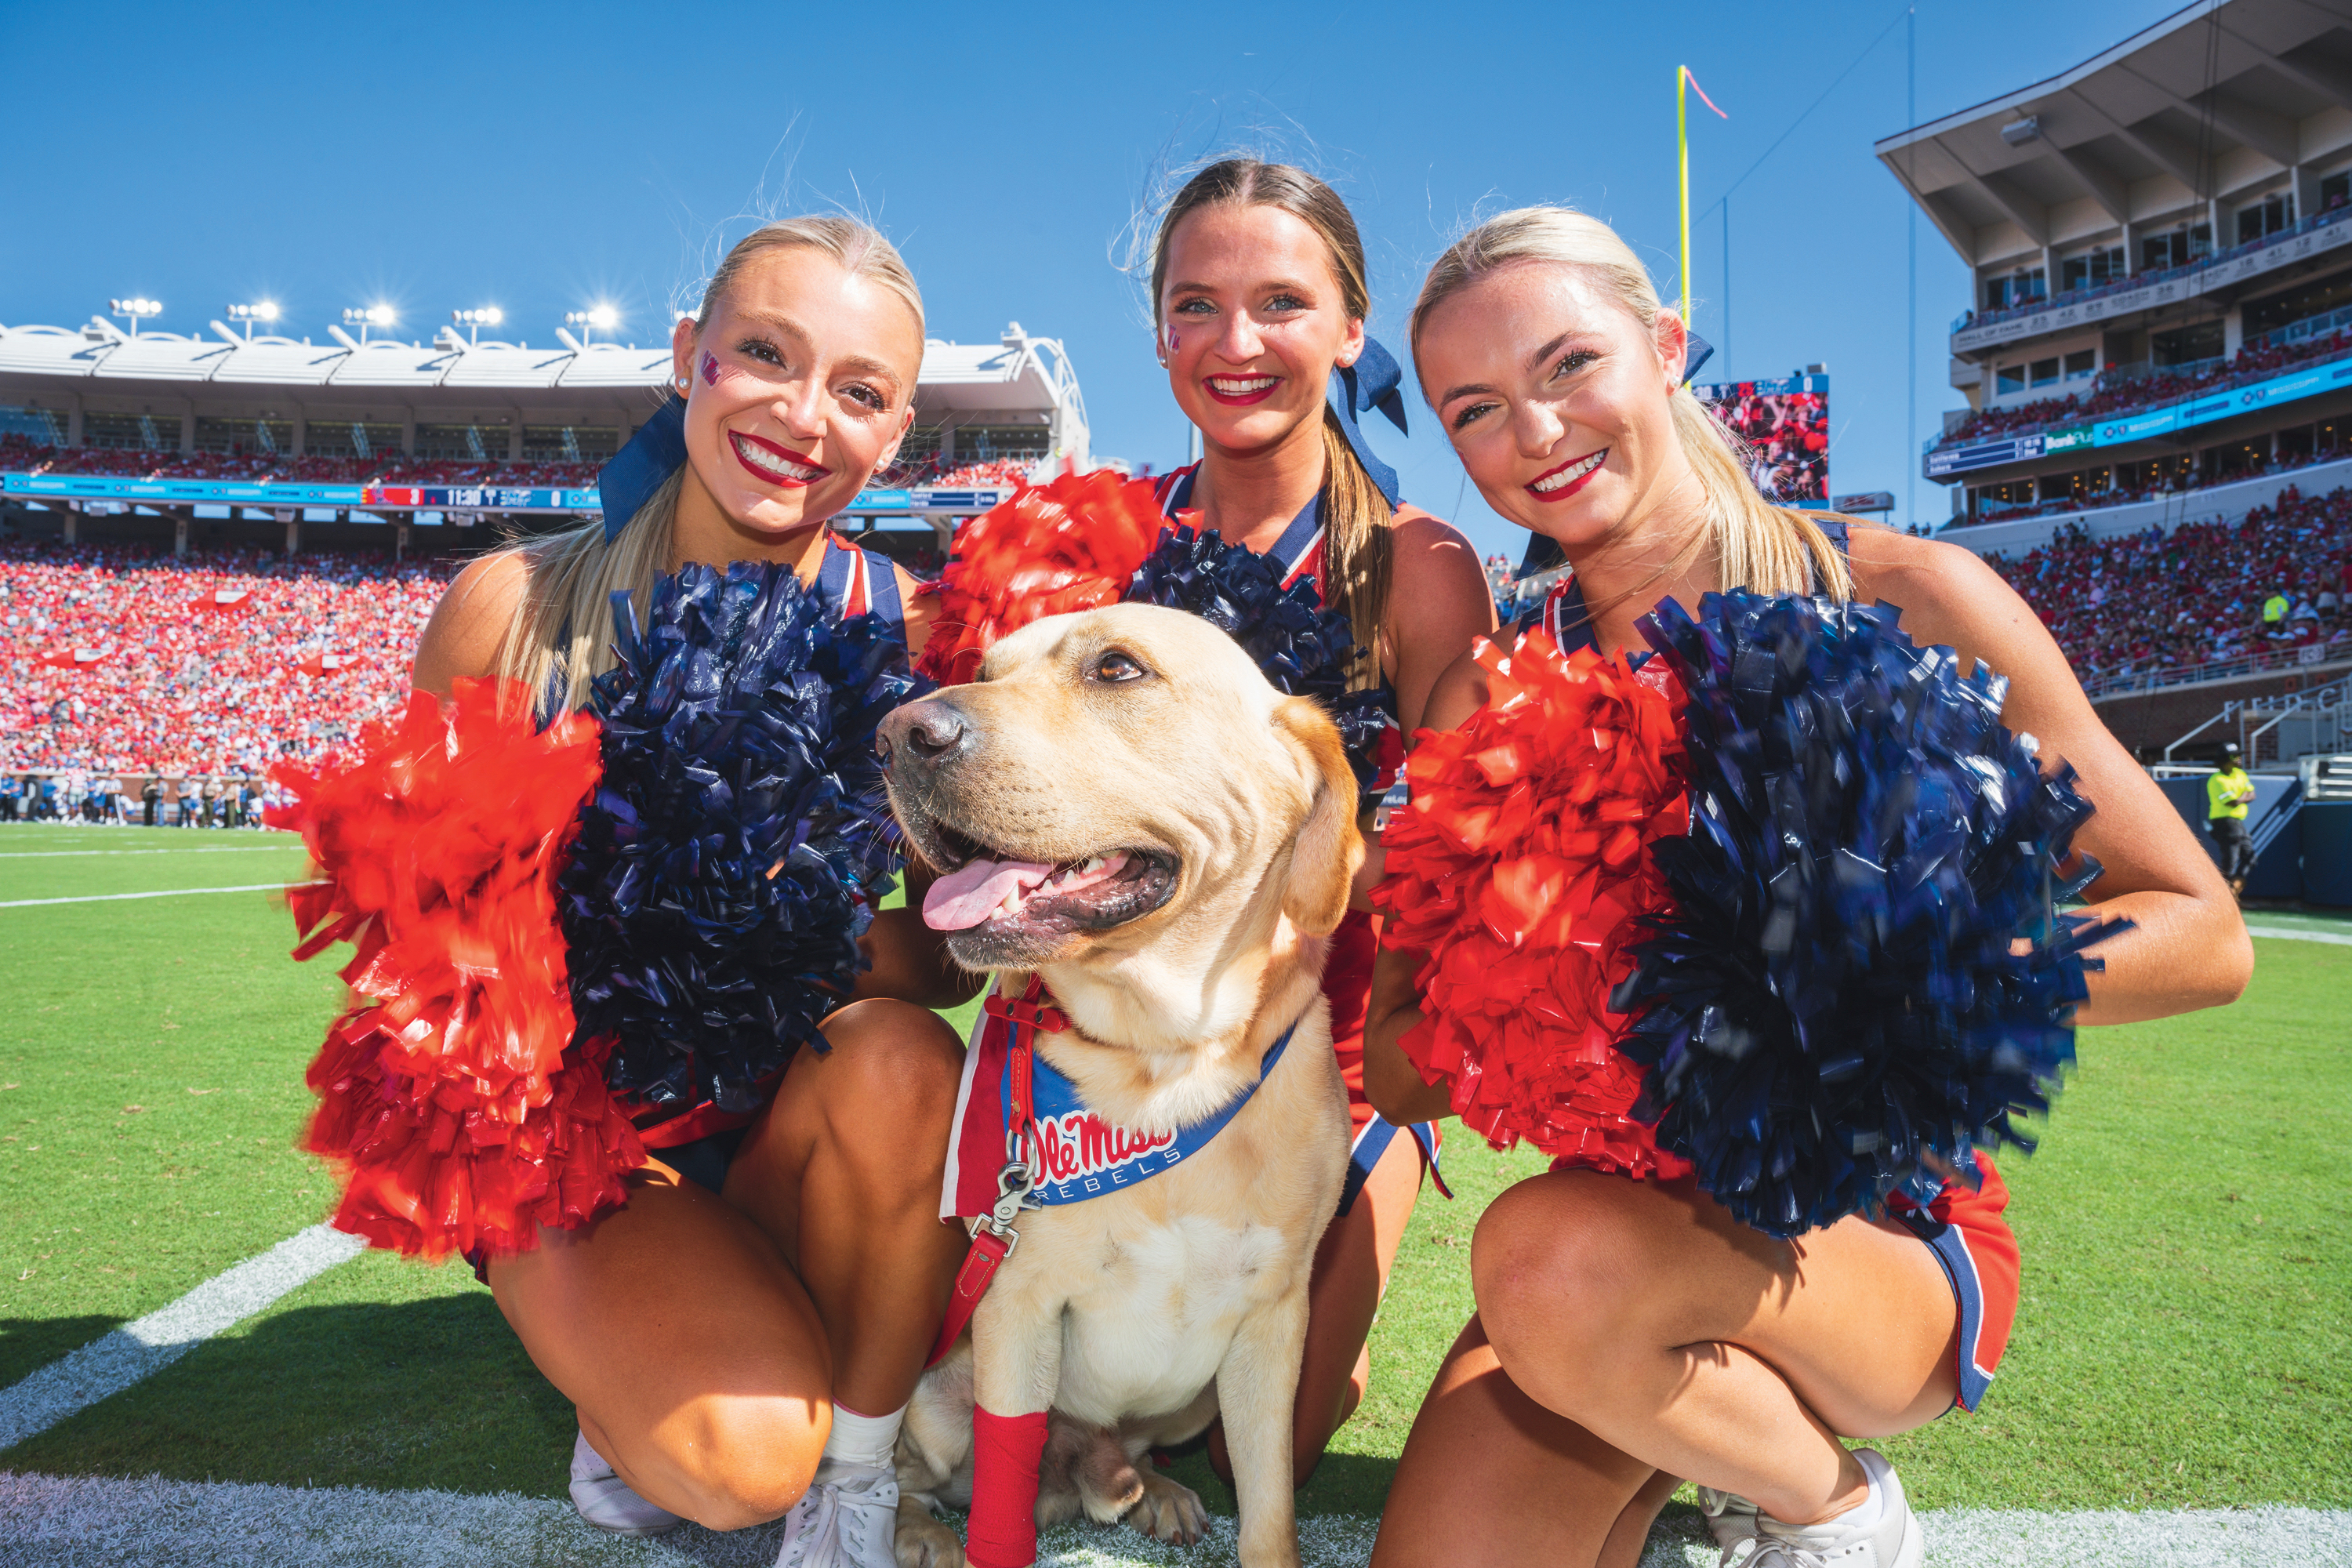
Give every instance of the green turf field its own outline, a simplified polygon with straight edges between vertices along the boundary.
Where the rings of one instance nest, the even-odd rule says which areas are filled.
[[[1886,1445],[1920,1505],[2068,1510],[2352,1504],[2352,1235],[2332,1218],[2338,1167],[2352,1142],[2352,946],[2261,939],[2252,990],[2231,1010],[2085,1036],[2083,1069],[2055,1114],[2045,1152],[2005,1163],[2026,1260],[2025,1297],[2011,1352],[1983,1410]],[[0,1388],[324,1217],[330,1184],[292,1142],[309,1102],[301,1075],[338,994],[330,963],[290,964],[291,921],[265,891],[30,906],[17,900],[262,884],[302,874],[292,840],[248,834],[17,826],[1,830],[0,988]],[[0,1454],[0,1471],[562,1495],[572,1430],[567,1406],[538,1377],[469,1272],[370,1255],[331,1270],[145,1381]],[[1493,1154],[1456,1136],[1446,1152],[1457,1201],[1423,1197],[1373,1341],[1373,1392],[1301,1498],[1307,1512],[1375,1514],[1423,1386],[1468,1310],[1468,1242],[1481,1205],[1538,1162]],[[1221,1510],[1231,1503],[1195,1460],[1185,1473]]]

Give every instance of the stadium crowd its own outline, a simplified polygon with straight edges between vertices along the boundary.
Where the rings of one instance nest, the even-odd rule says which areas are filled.
[[[2185,374],[2161,370],[2140,375],[2126,375],[2112,370],[2101,373],[2091,393],[2043,398],[2002,408],[1979,410],[1939,438],[1940,447],[2086,423],[2101,418],[2151,408],[2275,375],[2296,366],[2352,353],[2352,328],[2342,328],[2332,333],[2288,344],[2267,341],[2245,346],[2228,361],[2204,372]]]
[[[354,484],[393,487],[593,488],[602,464],[597,461],[456,460],[410,458],[399,454],[292,456],[255,451],[182,453],[115,447],[61,447],[10,432],[0,436],[0,471],[227,481]],[[1013,485],[1026,479],[1034,464],[1023,459],[1001,458],[958,464],[942,471],[929,462],[907,474],[902,486],[952,489]]]
[[[220,552],[177,561],[167,552],[130,546],[65,547],[5,541],[0,554],[0,773],[63,770],[106,775],[257,774],[278,756],[307,756],[350,738],[362,720],[391,710],[405,697],[410,650],[455,564],[316,552],[288,561],[259,551]]]
[[[2303,234],[2352,218],[2352,199],[2337,194],[2328,198],[2325,207],[2289,226],[2228,248],[2167,268],[2145,269],[2090,286],[2063,290],[2053,297],[2040,289],[2011,305],[1969,310],[1952,322],[1952,331],[2017,319],[2056,305],[2077,306],[2106,297],[2187,277],[2291,240]]]
[[[391,710],[405,697],[408,652],[456,565],[321,552],[287,560],[257,550],[201,553],[184,560],[148,547],[5,543],[0,552],[0,820],[37,813],[90,820],[137,820],[149,803],[134,796],[144,778],[161,783],[163,817],[230,825],[247,813],[240,792],[278,757],[309,756],[351,739],[362,721]],[[2256,508],[2237,523],[2199,522],[2095,541],[2077,525],[2019,559],[1988,558],[2049,625],[2085,680],[2252,658],[2258,664],[2352,656],[2352,489],[2307,498],[2290,486],[2275,506]],[[1486,563],[1499,602],[1511,606],[1518,596],[1509,561]],[[211,796],[200,790],[207,774],[226,779]]]
[[[393,486],[491,486],[515,488],[587,488],[595,485],[599,462],[456,461],[406,458],[399,454],[291,456],[254,451],[182,453],[100,447],[59,447],[13,432],[0,437],[0,471],[229,481],[360,484]]]
[[[1816,393],[1756,394],[1708,405],[1717,419],[1747,443],[1751,479],[1762,494],[1785,503],[1827,500],[1829,430],[1826,397]]]
[[[2046,500],[2005,502],[1995,500],[1990,489],[1980,495],[1973,522],[2011,521],[2031,517],[2079,513],[2154,500],[2168,495],[2185,494],[2208,488],[2341,460],[2347,455],[2343,447],[2325,447],[2302,455],[2288,454],[2273,458],[2258,453],[2231,452],[2224,462],[2210,471],[2185,477],[2168,475],[2154,482],[2134,485],[2117,483],[2105,489],[2066,494]]]
[[[2256,507],[2236,523],[2203,522],[2094,540],[2078,525],[2064,526],[2049,544],[2011,561],[1997,552],[1986,559],[2035,609],[2084,681],[2246,658],[2259,665],[2296,663],[2315,645],[2325,659],[2352,656],[2352,489],[2307,498],[2290,485],[2274,506]]]
[[[999,458],[942,466],[936,455],[887,476],[891,488],[959,489],[990,487],[1009,487],[1027,481],[1035,465],[1034,458]]]

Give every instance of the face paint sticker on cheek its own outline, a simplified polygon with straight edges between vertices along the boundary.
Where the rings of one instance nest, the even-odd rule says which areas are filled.
[[[1177,328],[1171,321],[1166,328],[1166,350],[1171,356],[1175,355],[1181,349],[1181,341]]]
[[[716,385],[719,379],[719,363],[713,354],[706,351],[702,358],[700,368],[700,373],[705,384]]]

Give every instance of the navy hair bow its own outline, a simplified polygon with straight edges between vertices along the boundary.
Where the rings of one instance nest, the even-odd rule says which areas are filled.
[[[665,482],[687,462],[684,426],[685,400],[671,395],[599,471],[598,486],[604,523],[604,540],[609,544]]]
[[[1359,425],[1358,415],[1379,410],[1402,432],[1407,432],[1406,408],[1401,390],[1402,372],[1399,363],[1381,343],[1367,335],[1361,353],[1353,365],[1333,368],[1327,398],[1353,452],[1392,508],[1402,503],[1398,474],[1373,453]]]

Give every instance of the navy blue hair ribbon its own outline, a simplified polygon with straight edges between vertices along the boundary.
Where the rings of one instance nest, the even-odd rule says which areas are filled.
[[[1397,360],[1380,343],[1367,335],[1360,353],[1353,365],[1333,368],[1328,391],[1328,401],[1352,451],[1392,508],[1402,503],[1398,474],[1373,453],[1359,425],[1358,415],[1379,410],[1402,432],[1407,432],[1405,403],[1401,390],[1402,371]]]
[[[685,400],[671,395],[599,471],[598,481],[606,544],[610,544],[633,517],[688,459],[684,432]]]
[[[1532,535],[1518,569],[1518,575],[1526,576],[1558,566],[1565,561],[1565,555],[1558,542],[1544,534]],[[1712,346],[1696,333],[1687,333],[1683,381],[1685,385],[1694,380],[1698,371],[1715,352]]]
[[[1711,344],[1695,333],[1686,333],[1683,383],[1687,384],[1694,381],[1700,369],[1712,356],[1715,352]]]

